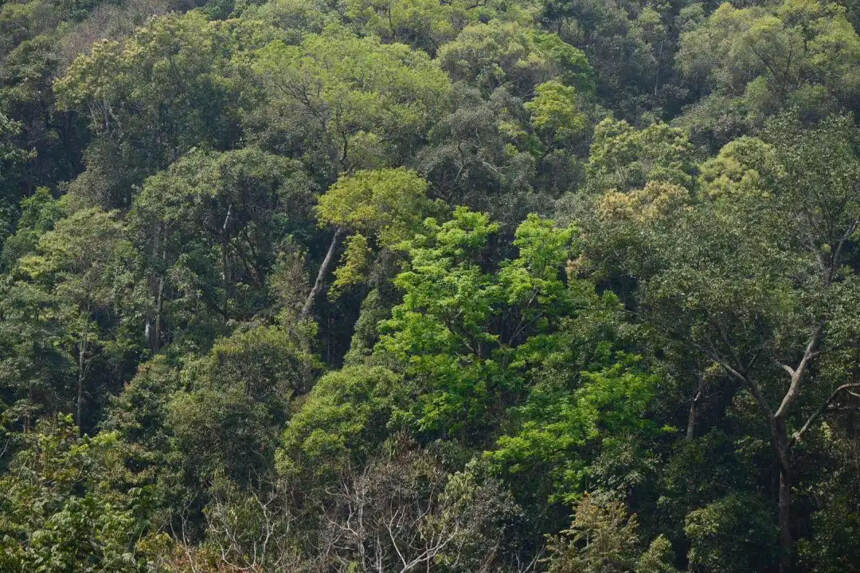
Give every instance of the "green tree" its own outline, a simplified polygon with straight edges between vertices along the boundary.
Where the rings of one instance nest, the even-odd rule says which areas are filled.
[[[106,213],[96,207],[76,212],[57,222],[54,228],[40,237],[34,254],[27,255],[18,261],[16,272],[20,277],[38,286],[53,300],[54,319],[63,325],[62,349],[73,358],[75,365],[75,421],[84,425],[84,404],[94,396],[88,386],[96,373],[92,367],[99,363],[103,369],[113,357],[121,366],[123,353],[133,352],[140,339],[124,339],[123,334],[134,337],[134,333],[123,329],[123,316],[134,311],[133,276],[136,262],[122,222],[118,221],[115,213]]]
[[[598,190],[614,189],[618,191],[628,191],[653,181],[671,183],[690,189],[694,184],[695,158],[692,146],[683,130],[662,124],[655,124],[641,130],[637,130],[624,121],[605,119],[596,126],[586,169],[590,188]]]
[[[544,0],[538,4],[542,23],[548,28],[557,32],[564,41],[582,50],[595,71],[596,93],[601,103],[629,121],[637,121],[642,113],[660,114],[662,105],[676,107],[674,88],[671,84],[674,49],[673,21],[674,7],[668,3],[655,4],[647,7],[624,1],[608,3],[585,0]]]
[[[730,494],[730,495],[691,513],[685,519],[685,531],[692,544],[688,555],[691,571],[733,572],[764,568],[773,562],[776,548],[776,537],[766,504],[759,498],[748,495]]]
[[[327,256],[320,268],[315,284],[308,296],[302,315],[307,316],[314,299],[320,291],[338,240],[345,231],[353,233],[348,237],[342,264],[335,272],[336,278],[332,286],[336,292],[364,280],[370,263],[371,250],[369,240],[378,247],[390,251],[398,249],[401,242],[410,238],[412,232],[417,229],[431,205],[426,196],[427,183],[413,171],[402,168],[360,171],[348,176],[343,176],[320,197],[316,210],[317,217],[321,225],[334,227],[335,231]]]
[[[549,539],[548,548],[548,571],[553,573],[632,572],[640,573],[661,572],[670,573],[676,570],[667,561],[671,561],[671,546],[663,536],[656,538],[645,552],[641,552],[637,515],[629,515],[623,503],[616,501],[602,501],[586,494],[574,509],[574,518],[569,529]]]
[[[692,84],[711,92],[713,97],[739,101],[746,107],[754,125],[761,126],[761,120],[785,109],[786,105],[799,107],[803,113],[813,117],[820,117],[840,105],[852,110],[856,105],[859,87],[853,63],[860,55],[860,37],[850,23],[842,6],[829,2],[787,0],[777,5],[737,7],[725,2],[699,25],[681,35],[677,64],[683,76]]]
[[[531,216],[518,228],[514,244],[519,250],[519,257],[502,262],[495,270],[487,258],[487,245],[499,228],[486,215],[458,207],[450,221],[440,224],[429,218],[409,247],[410,263],[394,282],[403,292],[403,302],[392,310],[392,319],[385,322],[377,351],[395,357],[423,393],[415,408],[419,428],[435,435],[454,436],[479,443],[505,410],[524,390],[521,370],[529,363],[528,351],[542,340],[551,345],[553,332],[559,319],[575,307],[576,296],[566,288],[562,278],[563,268],[571,249],[572,229],[558,229],[549,221]]]
[[[224,150],[238,140],[239,133],[240,87],[231,57],[236,47],[233,24],[210,22],[198,11],[183,15],[169,15],[155,18],[124,42],[105,40],[96,43],[89,54],[79,56],[54,86],[60,110],[75,110],[89,118],[91,131],[95,136],[86,153],[87,170],[72,187],[89,202],[108,208],[130,208],[136,186],[148,175],[166,167],[196,145]],[[253,49],[253,40],[248,37],[248,49]]]
[[[275,133],[263,134],[266,139],[286,139],[278,146],[285,152],[304,157],[323,181],[330,182],[340,173],[358,169],[379,167],[402,162],[414,153],[429,127],[444,107],[450,83],[437,64],[423,52],[413,50],[403,44],[383,44],[374,37],[358,38],[342,27],[330,26],[321,34],[307,35],[299,46],[275,41],[257,52],[253,68],[264,83],[268,105],[259,112],[268,126],[259,128],[264,132],[285,131],[281,138]]]
[[[556,78],[586,94],[593,90],[593,72],[584,54],[579,50],[561,40],[557,35],[535,31],[516,22],[505,22],[493,20],[488,23],[476,23],[465,28],[453,42],[443,45],[438,54],[441,65],[455,81],[459,80],[475,85],[487,96],[499,87],[506,87],[515,95],[522,96],[531,92],[537,85]]]
[[[581,137],[587,126],[587,117],[580,111],[576,90],[557,81],[550,81],[537,86],[535,98],[526,104],[525,108],[530,111],[532,125],[548,148],[559,146],[570,145],[577,137]]]
[[[167,421],[187,472],[203,482],[221,474],[240,485],[259,484],[273,468],[275,450],[280,432],[288,419],[290,399],[307,391],[318,365],[313,356],[293,339],[287,330],[279,326],[259,326],[244,332],[238,332],[227,338],[219,340],[204,358],[186,363],[181,375],[186,388],[172,395],[166,409]]]
[[[146,261],[145,285],[151,295],[147,317],[152,351],[158,351],[175,327],[192,335],[195,329],[216,331],[229,318],[250,316],[268,301],[266,281],[284,241],[291,235],[306,236],[311,231],[310,218],[314,187],[297,162],[252,148],[219,153],[195,150],[174,163],[170,168],[147,179],[133,206],[129,219],[135,241]],[[201,331],[202,341],[213,337]],[[201,313],[200,304],[210,311]]]
[[[845,349],[855,343],[856,333],[843,327],[845,303],[857,297],[855,272],[851,264],[852,240],[858,225],[855,129],[846,119],[835,118],[810,131],[787,117],[772,125],[767,137],[772,141],[776,165],[767,177],[736,177],[737,169],[727,160],[709,166],[708,177],[724,186],[716,200],[706,200],[692,207],[684,200],[648,225],[646,219],[638,215],[627,222],[640,230],[626,236],[640,242],[628,244],[627,253],[648,263],[637,267],[642,309],[659,332],[663,332],[672,345],[678,344],[704,361],[702,371],[716,364],[735,390],[745,390],[750,401],[749,418],[758,419],[770,444],[780,483],[778,494],[782,570],[790,569],[793,554],[792,479],[797,466],[796,453],[806,433],[815,428],[825,410],[848,399],[853,383],[845,376]],[[822,354],[833,356],[834,361],[822,360]],[[752,181],[760,181],[760,187],[751,187]],[[616,200],[612,193],[603,200]]]
[[[349,0],[346,4],[346,15],[360,31],[378,36],[388,42],[403,42],[434,55],[439,48],[455,38],[462,28],[484,15],[492,13],[492,9],[475,3],[458,0],[441,5],[431,0],[397,0],[392,2],[381,0]]]
[[[31,155],[19,147],[15,140],[21,129],[20,124],[10,119],[0,111],[0,187],[3,191],[4,198],[0,206],[0,245],[13,230],[16,217],[16,208],[15,199],[21,191],[16,188],[19,183],[19,169]]]
[[[103,433],[96,437],[80,437],[70,417],[60,416],[52,422],[40,424],[38,431],[23,435],[22,447],[10,462],[9,470],[0,479],[5,494],[0,502],[0,548],[0,566],[9,572],[81,570],[90,571],[142,571],[148,562],[146,552],[136,545],[144,529],[135,516],[148,502],[141,492],[133,490],[124,495],[105,486],[112,473],[119,471],[115,433]]]
[[[404,408],[409,398],[409,391],[400,376],[382,367],[355,366],[329,373],[317,381],[301,408],[293,417],[283,434],[282,446],[278,453],[278,467],[281,473],[289,478],[304,478],[301,484],[313,487],[323,486],[341,471],[353,465],[360,465],[374,452],[396,426],[395,412]]]

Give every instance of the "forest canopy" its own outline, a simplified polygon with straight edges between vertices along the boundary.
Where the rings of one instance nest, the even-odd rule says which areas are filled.
[[[521,0],[0,0],[0,511],[0,570],[6,572],[474,572],[623,573],[860,572],[860,8],[845,0]]]

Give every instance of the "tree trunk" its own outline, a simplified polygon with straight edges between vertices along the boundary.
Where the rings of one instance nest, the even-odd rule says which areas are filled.
[[[155,285],[156,306],[154,324],[154,331],[151,335],[149,342],[153,354],[157,353],[160,349],[162,323],[163,301],[163,294],[165,285],[166,261],[166,248],[162,244],[162,238],[165,233],[164,223],[161,223],[156,230],[153,251],[153,259],[161,258],[161,264],[157,267],[160,269],[156,286]]]
[[[697,412],[697,408],[696,397],[691,402],[689,410],[687,426],[685,438],[686,441],[692,441],[694,437],[695,433],[696,416]]]
[[[779,467],[778,516],[780,552],[779,561],[779,573],[791,573],[793,565],[793,555],[794,545],[791,530],[791,482],[790,447],[787,429],[784,418],[776,416],[772,421],[771,427],[772,435],[772,443],[776,454]]]
[[[332,240],[325,257],[320,267],[314,284],[306,299],[301,312],[300,319],[303,320],[307,318],[310,313],[314,300],[321,290],[324,282],[325,277],[332,262],[335,251],[340,237],[343,232],[343,228],[337,228],[334,233]]]
[[[697,420],[697,412],[698,404],[704,392],[705,384],[705,374],[700,372],[699,375],[696,391],[691,401],[689,410],[687,428],[685,437],[686,441],[691,441],[695,435],[695,427]]]
[[[780,467],[779,494],[778,502],[779,510],[780,561],[779,568],[780,573],[788,573],[792,570],[793,554],[793,540],[790,528],[791,522],[791,485],[789,473]]]
[[[159,277],[157,290],[156,311],[154,330],[151,346],[153,354],[157,353],[160,349],[162,322],[163,303],[164,279],[163,275]]]
[[[82,406],[83,388],[85,372],[85,357],[87,342],[88,329],[85,327],[83,338],[79,346],[77,383],[75,421],[80,432],[82,415]]]
[[[231,288],[231,280],[226,241],[221,243],[221,253],[222,275],[224,292],[224,296],[221,313],[225,318],[228,317]]]
[[[79,373],[77,381],[77,389],[76,406],[75,421],[78,426],[79,430],[81,425],[82,403],[83,375]]]
[[[221,252],[222,274],[224,285],[224,289],[223,314],[226,320],[229,309],[229,304],[231,292],[232,280],[231,270],[229,264],[228,248],[229,242],[229,238],[227,232],[231,219],[232,211],[232,203],[230,203],[221,229]]]

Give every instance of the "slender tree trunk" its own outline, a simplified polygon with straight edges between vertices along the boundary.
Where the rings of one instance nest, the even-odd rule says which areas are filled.
[[[779,506],[780,557],[779,567],[780,573],[788,573],[792,570],[793,554],[793,537],[790,529],[791,521],[791,483],[789,474],[781,468],[780,473],[778,507]]]
[[[791,478],[790,447],[787,429],[784,418],[776,417],[771,421],[772,435],[772,444],[776,454],[779,468],[778,511],[779,539],[780,548],[779,567],[780,573],[788,573],[792,572],[793,560],[794,542],[791,531]]]
[[[77,380],[77,386],[76,407],[75,420],[80,430],[81,421],[82,409],[82,401],[83,379],[83,375],[79,372]]]
[[[158,278],[155,288],[156,304],[154,324],[154,332],[151,334],[149,342],[153,354],[157,353],[160,349],[162,323],[163,301],[163,296],[165,281],[166,246],[163,246],[162,241],[165,234],[164,222],[162,222],[156,230],[153,251],[153,259],[160,258],[161,262]]]
[[[221,251],[222,273],[224,288],[223,314],[226,320],[228,314],[230,297],[231,293],[232,279],[231,270],[229,264],[228,247],[229,239],[227,235],[227,230],[231,220],[232,210],[232,203],[230,203],[221,229]]]
[[[693,440],[695,433],[695,428],[697,411],[697,407],[696,396],[692,401],[689,409],[688,420],[685,438],[686,441],[690,441]]]
[[[335,231],[326,255],[320,267],[314,284],[306,299],[301,312],[300,318],[303,320],[307,318],[313,305],[314,300],[322,289],[327,272],[332,263],[335,250],[343,232],[343,228],[337,228]]]
[[[77,389],[76,396],[76,403],[75,420],[80,432],[82,416],[82,406],[83,390],[85,371],[85,357],[87,344],[88,328],[89,327],[85,326],[82,339],[79,346],[78,359]]]
[[[163,275],[159,277],[157,290],[156,311],[153,339],[151,345],[153,353],[157,353],[160,349],[161,333],[162,324],[163,300],[164,283],[165,283],[164,277]]]
[[[685,441],[691,441],[695,435],[695,428],[697,420],[698,404],[701,399],[704,392],[705,384],[705,375],[701,371],[699,374],[696,391],[691,401],[689,410]]]

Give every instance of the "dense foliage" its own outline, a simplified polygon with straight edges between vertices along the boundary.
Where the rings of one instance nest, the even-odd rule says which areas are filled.
[[[147,571],[733,572],[860,572],[860,111],[860,10],[844,0],[737,0],[732,2],[603,0],[0,0],[0,557],[2,572]]]

